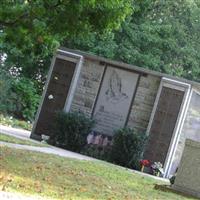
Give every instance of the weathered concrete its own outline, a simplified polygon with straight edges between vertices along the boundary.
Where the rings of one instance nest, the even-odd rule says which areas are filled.
[[[189,194],[193,195],[200,198],[200,143],[192,140],[187,139],[186,142],[181,161],[177,174],[175,181],[174,188],[176,190]]]
[[[10,126],[5,126],[0,124],[0,133],[5,133],[10,135],[14,135],[13,134],[17,137],[22,138],[29,138],[31,133],[30,131],[18,128],[8,127]]]
[[[99,62],[85,60],[83,64],[82,68],[75,93],[74,98],[72,102],[71,109],[71,111],[80,111],[87,115],[86,116],[90,117],[92,113],[93,108],[98,91],[103,73],[104,69],[104,66],[99,64]]]
[[[141,78],[136,95],[135,100],[132,106],[130,116],[128,122],[128,126],[133,127],[141,131],[146,131],[150,118],[155,100],[158,90],[158,88],[160,84],[160,78],[155,76],[148,75],[147,77],[141,77]]]
[[[200,142],[200,94],[194,91],[192,95],[190,105],[189,103],[189,108],[187,112],[186,118],[184,122],[183,128],[180,134],[179,139],[179,140],[176,151],[175,150],[175,155],[173,159],[173,163],[171,171],[171,174],[174,174],[176,170],[179,165],[181,159],[185,144],[185,140],[188,139],[194,140],[195,141]]]
[[[75,93],[73,101],[71,107],[71,111],[80,111],[84,113],[90,118],[94,107],[95,100],[96,100],[101,81],[105,66],[100,64],[96,61],[92,61],[85,59]],[[150,75],[141,77],[133,105],[131,107],[131,112],[128,121],[128,126],[132,127],[145,132],[148,125],[151,114],[156,96],[160,82],[161,78],[156,76]]]

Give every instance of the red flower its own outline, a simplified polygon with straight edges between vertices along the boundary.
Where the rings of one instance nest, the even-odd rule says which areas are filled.
[[[150,161],[145,159],[144,160],[140,160],[140,164],[143,166],[149,166],[150,165]]]

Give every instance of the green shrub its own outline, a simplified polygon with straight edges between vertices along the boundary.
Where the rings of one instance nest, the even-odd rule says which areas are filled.
[[[16,76],[18,77],[13,76],[1,66],[0,69],[0,113],[6,115],[11,115],[21,120],[26,120],[33,121],[36,110],[38,106],[40,97],[36,88],[37,88],[35,83],[33,80],[23,77]]]
[[[72,151],[79,152],[83,149],[87,142],[87,136],[91,130],[94,125],[94,120],[87,118],[84,114],[76,112],[74,113],[71,112],[67,113],[63,112],[59,112],[57,115],[55,123],[55,129],[54,133],[51,137],[50,139],[50,143],[52,143],[58,146]]]
[[[15,106],[15,109],[13,113],[15,117],[26,120],[33,121],[35,113],[37,109],[39,103],[40,97],[37,93],[37,91],[35,85],[33,81],[27,78],[22,77],[20,78],[13,80],[12,86],[12,90],[15,95],[14,94],[11,100]]]
[[[145,144],[147,138],[145,134],[139,133],[133,129],[129,128],[123,128],[118,130],[115,134],[113,138],[113,143],[111,153],[111,161],[116,164],[126,167],[135,169],[139,169],[139,160],[141,159]]]
[[[12,78],[7,71],[1,68],[3,66],[0,66],[0,113],[8,114],[7,113],[14,110],[15,108],[15,106],[12,100],[11,101],[13,94],[11,89],[12,85]]]

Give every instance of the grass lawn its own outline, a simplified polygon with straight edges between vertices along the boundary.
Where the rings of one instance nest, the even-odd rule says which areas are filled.
[[[141,199],[154,200],[169,200],[178,199],[183,200],[188,198],[172,193],[160,191],[154,189],[154,184],[166,184],[160,181],[157,181],[151,178],[142,176],[111,164],[99,161],[82,161],[73,159],[69,159],[47,154],[33,152],[13,149],[8,147],[0,146],[0,189],[7,191],[40,196],[47,200],[47,198],[54,199],[77,200],[112,200],[116,199],[123,200],[137,200]]]
[[[13,136],[8,135],[0,133],[0,141],[12,143],[16,144],[29,145],[33,146],[44,147],[49,146],[46,144],[38,143],[30,141],[17,138]]]

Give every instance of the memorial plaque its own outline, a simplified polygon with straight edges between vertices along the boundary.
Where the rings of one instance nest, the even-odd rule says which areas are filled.
[[[62,59],[58,58],[56,58],[51,76],[46,93],[44,99],[42,107],[35,127],[34,134],[39,135],[43,134],[50,135],[53,133],[53,125],[55,121],[56,112],[59,111],[63,110],[66,100],[71,83],[71,82],[74,72],[76,65],[76,63]]]
[[[138,74],[131,72],[111,67],[107,67],[100,91],[95,108],[93,115],[93,117],[96,121],[96,126],[94,130],[98,133],[112,136],[115,130],[124,127],[126,120],[131,104],[138,78]]]
[[[160,96],[154,117],[153,122],[151,126],[150,133],[148,140],[149,140],[144,154],[144,158],[145,158],[152,161],[153,162],[158,162],[158,161],[164,164],[167,156],[168,150],[170,146],[171,139],[173,135],[176,124],[184,96],[184,91],[179,90],[166,87],[163,87]]]

